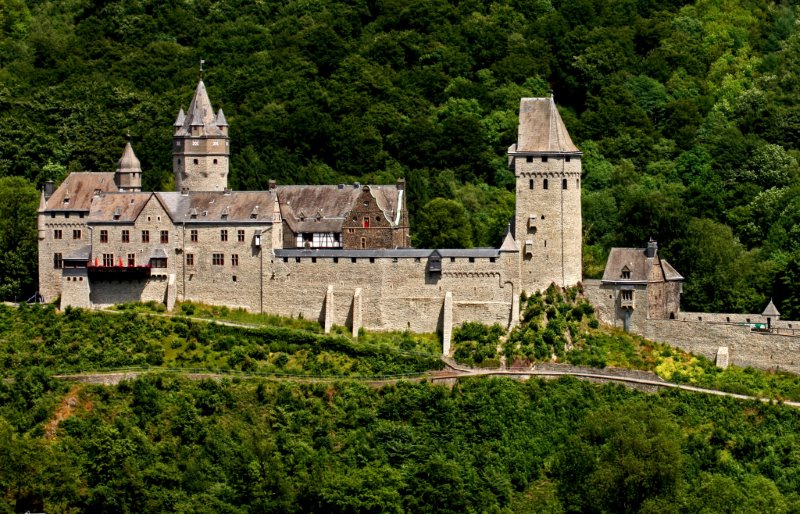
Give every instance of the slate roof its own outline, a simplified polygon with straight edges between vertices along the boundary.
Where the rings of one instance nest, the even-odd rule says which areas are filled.
[[[649,281],[650,270],[658,261],[655,257],[647,258],[647,248],[612,248],[601,281],[608,283],[641,283],[645,284]],[[665,259],[659,259],[666,281],[680,281],[685,280]],[[622,278],[623,267],[630,271],[630,277],[626,279]]]
[[[111,172],[73,172],[63,181],[46,202],[46,211],[89,211],[96,190],[103,192],[117,192],[118,188],[114,181],[115,174]]]
[[[289,185],[276,187],[282,217],[294,233],[309,232],[341,232],[345,218],[353,209],[358,198],[362,192],[362,187],[330,185],[315,186],[301,185]],[[367,186],[387,220],[394,226],[397,218],[397,210],[400,203],[400,191],[393,185]]]
[[[522,98],[520,104],[518,135],[518,142],[509,148],[509,153],[538,154],[580,154],[579,150],[573,143],[557,109],[552,96],[548,98]]]
[[[763,316],[778,317],[781,315],[774,304],[772,299],[771,298],[769,303],[765,309],[762,314]]]
[[[186,194],[171,192],[162,192],[156,193],[173,221],[177,223],[242,222],[272,222],[274,205],[277,196],[271,191],[192,192]]]
[[[137,218],[148,201],[153,195],[153,193],[132,192],[116,192],[101,195],[94,198],[91,207],[88,218],[88,223],[133,223]]]
[[[285,257],[295,257],[308,258],[312,257],[369,258],[427,258],[436,252],[444,259],[455,258],[497,258],[501,250],[490,248],[454,249],[441,249],[437,250],[429,249],[401,248],[397,249],[278,249],[274,250],[275,256],[280,258]]]
[[[218,125],[217,120],[218,116],[214,113],[204,82],[200,79],[188,109],[185,114],[181,108],[175,123],[176,130],[175,135],[181,136],[192,135],[191,127],[202,126],[201,135],[223,136],[224,134]],[[227,125],[223,114],[220,120]]]
[[[117,164],[117,172],[141,172],[141,168],[139,159],[135,155],[130,142],[127,142],[123,151],[123,153]]]

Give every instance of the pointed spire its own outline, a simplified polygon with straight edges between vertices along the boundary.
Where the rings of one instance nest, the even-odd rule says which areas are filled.
[[[174,124],[175,127],[181,127],[184,125],[185,121],[185,114],[183,108],[181,107],[176,120]]]
[[[203,81],[199,80],[196,90],[189,107],[187,114],[187,121],[189,126],[202,126],[214,124],[214,113]]]
[[[127,142],[122,155],[117,164],[117,172],[122,173],[141,172],[140,162],[135,155],[130,142]]]
[[[216,120],[215,124],[220,127],[224,126],[228,126],[225,116],[223,112],[222,108],[220,108],[217,113]]]
[[[771,298],[769,303],[765,309],[762,314],[763,316],[774,317],[778,317],[781,315],[780,314],[773,302],[773,299]]]

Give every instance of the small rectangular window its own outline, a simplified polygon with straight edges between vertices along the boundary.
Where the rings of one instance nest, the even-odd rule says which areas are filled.
[[[527,156],[526,158],[526,162],[531,163],[533,162],[533,157],[531,156]]]
[[[542,156],[541,161],[541,162],[545,163],[548,162],[548,157],[546,156]]]
[[[100,233],[100,242],[103,243],[107,243],[108,241],[108,231],[106,230],[101,230]]]
[[[470,263],[474,263],[475,262],[475,258],[473,257],[469,257],[469,261]]]
[[[191,229],[190,232],[190,241],[193,242],[198,242],[198,230],[196,229]]]
[[[239,255],[237,254],[232,254],[231,257],[231,265],[234,266],[238,266],[239,264]]]
[[[166,230],[161,230],[160,233],[160,243],[165,244],[169,242],[169,232]]]
[[[127,256],[127,263],[128,267],[135,267],[135,260],[136,254],[134,253],[128,253]]]
[[[237,238],[238,242],[244,242],[245,240],[245,231],[241,229],[237,231]]]
[[[534,181],[533,179],[529,179],[529,189],[533,190],[534,188]]]
[[[104,253],[103,255],[102,253],[102,258],[103,266],[108,267],[110,267],[114,265],[114,255],[111,253]]]
[[[360,240],[360,244],[362,249],[365,249],[366,247],[366,239],[365,237],[361,237]]]
[[[228,238],[228,232],[226,229],[222,229],[220,232],[220,240],[223,242],[227,242]]]
[[[55,253],[53,257],[53,263],[54,269],[62,269],[64,266],[62,253]]]
[[[63,235],[63,233],[61,229],[55,229],[53,232],[53,238],[58,240],[62,239]]]
[[[187,254],[186,255],[186,265],[189,266],[194,266],[194,254],[189,253]]]
[[[334,257],[333,260],[334,263],[338,263],[339,260],[338,257]]]
[[[215,265],[220,266],[224,265],[224,254],[220,253],[216,253],[212,254],[212,265]]]
[[[141,235],[141,239],[142,243],[149,243],[150,239],[150,237],[149,230],[142,230]]]
[[[123,243],[129,243],[130,241],[130,234],[129,230],[122,230],[121,239]]]
[[[80,229],[77,229],[73,230],[73,239],[76,240],[80,240],[82,237],[82,233]]]
[[[543,181],[542,188],[545,190],[547,190],[549,185],[548,180],[549,179],[544,179]]]
[[[567,179],[562,179],[562,188],[563,190],[567,190],[568,188],[568,183]]]

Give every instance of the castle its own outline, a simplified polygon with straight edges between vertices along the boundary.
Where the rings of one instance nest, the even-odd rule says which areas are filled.
[[[181,108],[174,125],[173,163],[175,192],[141,192],[142,167],[127,143],[115,172],[73,172],[56,188],[43,190],[38,215],[39,263],[39,292],[47,302],[60,297],[60,305],[92,308],[130,301],[158,301],[171,308],[178,299],[243,308],[252,311],[316,319],[329,331],[333,324],[346,325],[357,335],[359,329],[441,332],[447,348],[453,326],[468,321],[516,325],[520,292],[542,290],[552,283],[567,287],[581,282],[581,152],[574,146],[551,97],[521,99],[518,140],[508,150],[509,165],[516,175],[516,210],[511,229],[500,248],[450,249],[410,249],[404,180],[391,185],[282,186],[271,180],[267,191],[234,192],[227,188],[230,143],[227,120],[221,109],[215,112],[201,79],[186,113]]]
[[[551,97],[521,99],[517,142],[508,149],[508,164],[516,178],[516,208],[509,232],[499,248],[451,249],[411,249],[404,180],[391,185],[283,186],[269,180],[268,191],[232,192],[227,186],[230,145],[227,120],[221,109],[215,113],[201,79],[186,113],[181,108],[174,125],[173,163],[176,191],[141,192],[142,170],[130,144],[126,145],[115,172],[71,173],[56,189],[45,187],[38,210],[39,292],[47,303],[60,297],[60,306],[94,308],[132,301],[157,301],[171,309],[179,299],[318,320],[328,332],[334,324],[348,326],[356,336],[360,329],[441,332],[444,353],[449,354],[452,329],[467,320],[511,328],[518,323],[520,295],[556,285],[566,287],[582,283],[581,154],[572,141]],[[681,275],[658,255],[658,246],[653,240],[644,248],[612,248],[602,280],[583,280],[584,291],[602,322],[715,359],[719,365],[735,364],[800,371],[800,322],[781,321],[773,304],[762,315],[740,314],[680,313]]]

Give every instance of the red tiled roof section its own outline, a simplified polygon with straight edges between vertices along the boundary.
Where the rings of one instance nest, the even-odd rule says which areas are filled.
[[[101,193],[116,192],[118,189],[114,181],[114,172],[73,172],[63,181],[46,202],[46,209],[52,211],[89,211],[96,191]]]
[[[578,149],[573,143],[557,109],[554,100],[550,98],[522,98],[520,104],[518,139],[516,151],[529,153],[579,153]]]

